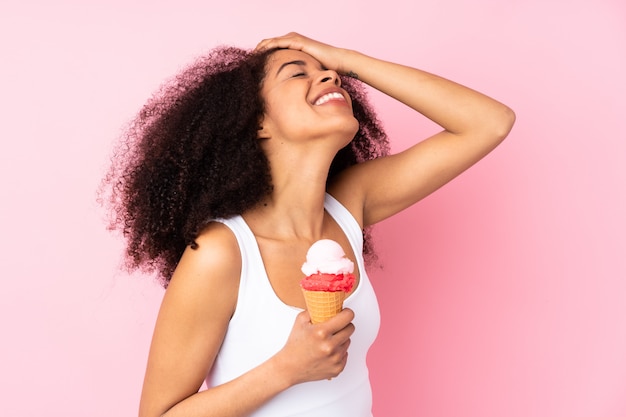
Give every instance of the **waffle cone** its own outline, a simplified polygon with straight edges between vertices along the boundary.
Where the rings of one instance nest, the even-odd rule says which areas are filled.
[[[303,290],[307,309],[310,315],[312,323],[321,323],[333,317],[341,311],[343,307],[343,302],[346,296],[344,291],[331,292],[327,291],[315,291]]]

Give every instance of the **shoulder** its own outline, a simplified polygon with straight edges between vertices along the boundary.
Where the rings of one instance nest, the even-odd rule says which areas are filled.
[[[204,229],[196,239],[197,248],[187,247],[182,256],[169,284],[166,297],[178,299],[191,307],[195,305],[234,311],[236,303],[241,271],[241,257],[237,241],[231,230],[222,223],[212,222]]]
[[[327,188],[327,192],[350,212],[362,229],[364,226],[364,212],[367,182],[368,180],[367,167],[369,161],[357,164],[347,168],[336,176],[329,184]]]
[[[187,257],[196,262],[201,264],[208,263],[212,266],[221,266],[214,263],[230,265],[234,260],[239,264],[241,263],[239,247],[235,236],[229,227],[222,223],[218,222],[211,222],[204,228],[196,239],[197,246],[194,250],[189,246],[183,254],[182,261]]]

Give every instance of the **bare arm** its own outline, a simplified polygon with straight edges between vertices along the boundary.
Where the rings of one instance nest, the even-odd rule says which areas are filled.
[[[398,154],[372,162],[346,173],[345,182],[350,188],[360,184],[363,194],[364,225],[373,224],[398,212],[420,200],[457,176],[487,154],[505,138],[513,124],[514,114],[508,107],[482,94],[453,82],[420,70],[371,58],[355,52],[348,52],[346,62],[358,75],[361,80],[407,105],[443,127],[443,131]]]
[[[358,165],[346,171],[332,186],[330,191],[351,210],[364,226],[376,223],[408,207],[442,186],[475,163],[497,146],[507,135],[515,120],[514,112],[506,106],[482,94],[461,85],[421,70],[373,58],[355,51],[333,47],[293,33],[264,41],[258,46],[263,48],[280,47],[297,49],[310,54],[328,68],[343,74],[351,74],[372,87],[400,101],[440,125],[443,131],[418,143],[405,151],[395,155]]]
[[[300,314],[297,318],[288,341],[283,349],[267,361],[228,383],[198,392],[217,355],[236,304],[241,262],[237,241],[224,225],[214,224],[198,239],[199,249],[185,252],[166,292],[158,317],[150,352],[139,411],[140,417],[246,416],[279,393],[293,385],[307,381],[324,379],[338,375],[345,366],[349,339],[354,329],[351,323],[353,314],[349,309],[323,325],[311,325],[307,312]]]

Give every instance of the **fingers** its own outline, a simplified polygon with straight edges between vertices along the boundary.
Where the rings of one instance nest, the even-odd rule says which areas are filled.
[[[262,40],[257,46],[255,51],[262,51],[276,48],[281,49],[289,49],[301,51],[311,56],[320,62],[323,67],[337,71],[339,73],[343,73],[342,69],[345,65],[345,56],[346,50],[329,45],[306,37],[294,32],[281,36]]]
[[[325,345],[323,349],[329,354],[333,352],[346,351],[350,344],[350,339],[354,333],[355,327],[352,321],[354,318],[354,312],[350,309],[344,309],[338,314],[327,321],[322,323],[310,324],[310,314],[306,311],[300,313],[297,318],[298,324],[306,324],[315,336],[318,342]]]
[[[336,333],[343,329],[347,326],[351,324],[354,319],[354,313],[350,308],[345,308],[335,316],[323,323],[326,326],[333,332],[331,333]]]
[[[332,352],[346,352],[350,343],[350,339],[356,329],[352,321],[354,318],[354,312],[349,309],[345,309],[334,317],[323,323],[311,324],[319,340],[327,343],[326,349],[328,354]]]
[[[285,35],[266,39],[263,40],[256,46],[255,51],[261,51],[269,49],[278,48],[283,48],[301,50],[303,49],[303,42],[306,38],[294,32],[292,32]]]
[[[355,314],[350,309],[346,309],[324,323],[314,324],[310,323],[310,315],[306,310],[298,315],[288,341],[282,351],[281,358],[287,365],[289,374],[300,382],[326,379],[335,377],[343,371],[347,363],[348,350],[350,346],[350,339],[355,329],[352,323]]]
[[[334,334],[328,338],[322,338],[319,342],[318,348],[320,356],[326,363],[327,370],[324,376],[327,377],[336,377],[344,370],[347,363],[348,356],[348,352],[351,342],[350,337],[354,331],[354,327],[351,323],[339,332]],[[318,332],[323,332],[320,328]],[[311,325],[316,327],[319,325]]]

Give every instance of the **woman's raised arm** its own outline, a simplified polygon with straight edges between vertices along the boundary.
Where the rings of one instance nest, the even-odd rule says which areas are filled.
[[[352,50],[337,48],[292,33],[285,36],[262,41],[259,47],[264,48],[280,47],[300,50],[311,55],[327,68],[356,78],[417,111],[442,127],[443,131],[417,143],[401,153],[354,166],[342,174],[329,190],[353,212],[358,219],[362,216],[363,226],[374,224],[408,207],[442,186],[478,161],[494,148],[507,136],[515,120],[514,112],[502,103],[464,86],[424,71],[374,58]]]

